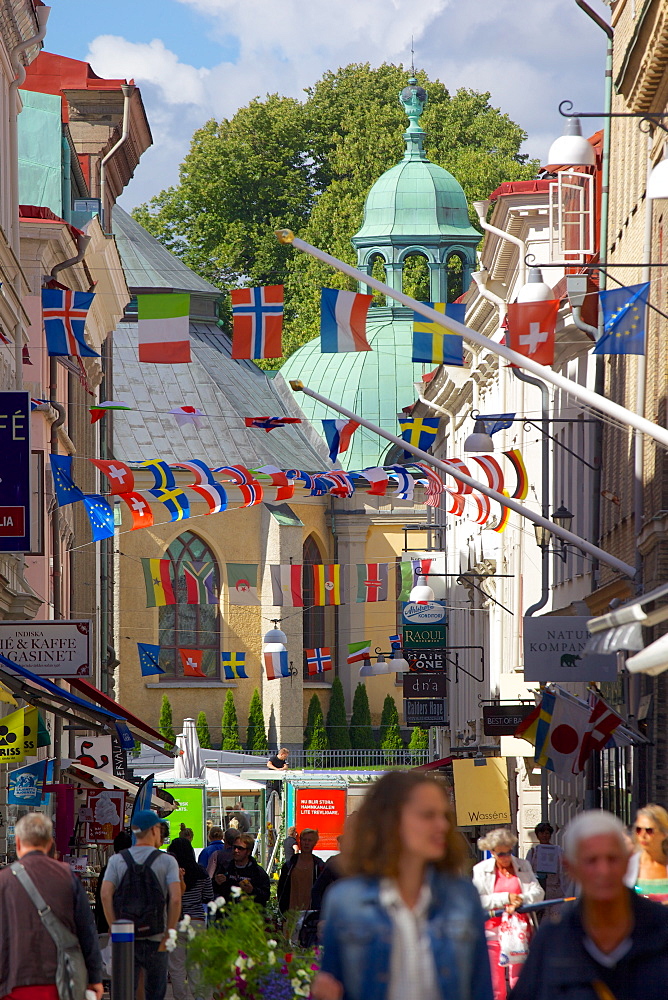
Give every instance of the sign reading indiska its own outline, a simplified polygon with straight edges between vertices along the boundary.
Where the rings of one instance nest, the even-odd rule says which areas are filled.
[[[0,620],[0,653],[36,674],[47,677],[89,676],[90,672],[90,640],[91,622],[86,620],[12,621]]]

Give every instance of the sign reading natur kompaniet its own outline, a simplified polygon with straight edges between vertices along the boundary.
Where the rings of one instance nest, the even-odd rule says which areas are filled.
[[[90,672],[90,650],[89,645],[91,624],[88,620],[10,621],[0,620],[0,653],[16,663],[41,676],[55,677],[88,676]]]

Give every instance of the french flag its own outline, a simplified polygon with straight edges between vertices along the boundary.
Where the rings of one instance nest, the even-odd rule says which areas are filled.
[[[290,672],[288,660],[288,653],[286,649],[281,651],[269,652],[264,652],[264,660],[268,680],[272,680],[290,676]]]
[[[331,353],[372,350],[366,339],[366,322],[368,310],[372,301],[372,296],[343,290],[325,288],[321,290],[321,353]]]
[[[345,452],[349,447],[352,435],[361,424],[351,419],[322,419],[323,428],[326,439],[329,446],[329,457],[332,462],[336,462],[339,454]]]

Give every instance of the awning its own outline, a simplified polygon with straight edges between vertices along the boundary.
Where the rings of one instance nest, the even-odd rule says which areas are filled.
[[[118,715],[135,728],[147,733],[160,742],[168,744],[166,748],[158,747],[140,736],[140,740],[150,746],[169,757],[174,757],[176,752],[169,752],[169,744],[161,734],[135,715],[106,695],[89,682],[79,677],[69,678],[70,685],[89,697],[109,711]]]
[[[77,772],[81,772],[87,776],[94,778],[97,781],[128,792],[135,796],[139,790],[139,786],[127,780],[110,773],[91,768],[75,760],[66,769],[76,777]],[[153,793],[151,801],[152,806],[163,809],[170,804],[167,801]]]

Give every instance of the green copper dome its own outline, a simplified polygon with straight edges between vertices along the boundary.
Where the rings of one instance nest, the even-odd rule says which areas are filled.
[[[384,265],[387,285],[402,290],[404,262],[417,254],[426,260],[429,272],[430,302],[448,302],[448,269],[454,257],[461,274],[464,289],[468,289],[481,236],[470,224],[465,194],[454,176],[428,160],[424,151],[424,133],[418,124],[428,97],[413,77],[399,96],[410,123],[404,135],[406,149],[403,160],[377,179],[366,199],[363,227],[351,240],[358,253],[358,269],[370,275],[377,259]],[[366,335],[372,351],[321,355],[319,338],[304,345],[290,357],[280,371],[286,379],[299,379],[307,386],[398,435],[397,413],[416,401],[415,383],[433,366],[412,363],[413,311],[397,306],[394,300],[387,298],[386,305],[370,307]],[[360,469],[381,464],[389,443],[361,427],[353,434],[350,449],[339,458],[346,469]],[[319,431],[321,418],[336,418],[336,413],[308,397],[300,397],[300,406]],[[361,281],[359,291],[366,292],[368,287]]]

